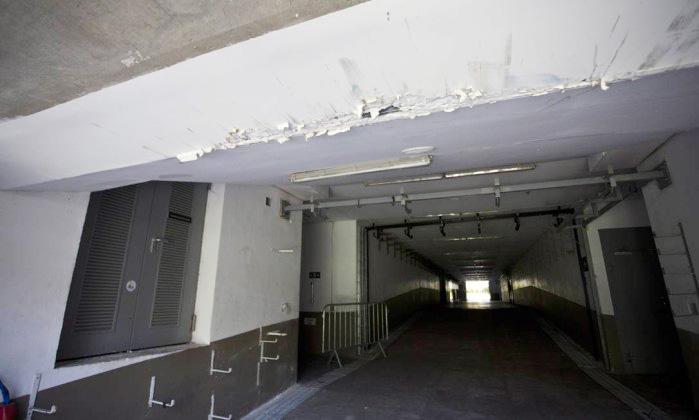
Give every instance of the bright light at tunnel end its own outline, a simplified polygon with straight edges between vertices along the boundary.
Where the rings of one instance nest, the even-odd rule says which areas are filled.
[[[466,296],[467,302],[489,302],[491,299],[489,288],[489,281],[485,280],[468,280],[465,282],[466,290]]]

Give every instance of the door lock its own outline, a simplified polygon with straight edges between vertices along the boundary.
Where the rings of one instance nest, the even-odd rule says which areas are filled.
[[[136,289],[137,285],[136,281],[132,280],[129,280],[125,285],[125,287],[128,292],[132,292]]]

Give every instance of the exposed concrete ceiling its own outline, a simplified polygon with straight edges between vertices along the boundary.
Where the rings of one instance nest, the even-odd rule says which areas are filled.
[[[528,153],[544,160],[569,157],[611,144],[621,145],[660,137],[696,123],[696,74],[680,72],[645,90],[641,79],[620,95],[617,81],[699,64],[697,3],[626,0],[616,2],[500,1],[465,2],[456,0],[440,2],[439,6],[416,0],[374,0],[181,62],[28,116],[0,123],[0,188],[19,188],[159,161],[156,172],[146,171],[151,178],[165,176],[241,182],[280,183],[289,170],[310,169],[364,158],[393,156],[401,143],[454,143],[454,151],[445,146],[434,167],[461,167],[487,161],[505,161],[514,153]],[[176,168],[166,159],[194,160],[199,160]],[[214,149],[235,147],[227,153],[206,154]],[[397,112],[376,116],[390,105]],[[520,97],[532,98],[526,102],[505,100]],[[607,105],[605,112],[592,109]]]
[[[271,1],[192,6],[190,2],[114,2],[33,6],[18,2],[2,3],[0,55],[0,116],[33,114],[0,122],[0,189],[95,190],[150,180],[174,180],[278,185],[303,197],[320,193],[333,198],[366,197],[397,193],[401,186],[365,187],[363,181],[524,162],[537,162],[536,171],[500,175],[502,184],[587,176],[592,161],[595,170],[631,168],[672,133],[699,128],[699,3],[631,0],[582,2],[444,1],[436,5],[418,0],[375,0],[325,15],[359,1]],[[550,216],[523,220],[520,232],[514,232],[513,221],[490,221],[482,229],[500,239],[446,242],[436,227],[414,229],[415,240],[404,243],[460,277],[466,259],[491,259],[487,273],[492,277],[522,254],[552,222]],[[435,146],[431,167],[313,182],[306,186],[289,186],[287,176],[292,172],[399,156],[402,149],[415,146]],[[601,192],[598,186],[508,194],[498,211],[580,204]],[[413,219],[439,214],[494,211],[493,197],[412,203]],[[398,205],[329,210],[320,216],[333,220],[348,218],[385,223],[408,218]],[[493,185],[493,176],[402,185],[407,193]],[[450,226],[450,236],[473,236],[475,223]],[[317,19],[276,31],[271,31],[319,15]]]
[[[360,3],[366,0],[238,0],[216,1],[166,0],[120,0],[32,2],[8,0],[0,2],[0,119],[30,114],[132,78],[214,50]]]

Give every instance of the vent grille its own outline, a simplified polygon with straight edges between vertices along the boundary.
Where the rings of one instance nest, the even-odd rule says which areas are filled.
[[[151,327],[174,326],[179,326],[186,265],[191,227],[191,223],[181,218],[168,217],[165,230],[165,241],[163,245],[158,271],[151,323]],[[194,185],[189,183],[178,183],[173,185],[169,206],[169,212],[182,216],[186,216],[191,218],[194,192]]]
[[[93,333],[113,330],[116,318],[120,289],[136,198],[136,187],[130,186],[102,192],[100,199],[86,263],[85,272],[82,284],[74,329],[75,333]]]

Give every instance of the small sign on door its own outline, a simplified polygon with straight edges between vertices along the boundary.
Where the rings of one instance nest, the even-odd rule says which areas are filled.
[[[320,272],[309,272],[309,278],[314,279],[320,279]]]

